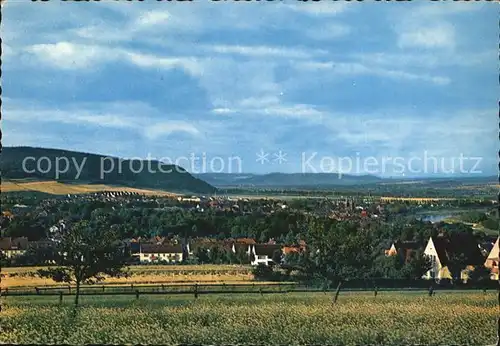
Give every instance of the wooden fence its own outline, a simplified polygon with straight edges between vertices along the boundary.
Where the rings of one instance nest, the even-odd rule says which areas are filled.
[[[335,292],[338,288],[337,284],[324,287],[311,286],[291,283],[278,283],[274,284],[209,284],[201,285],[197,284],[183,285],[162,284],[128,285],[87,285],[80,288],[80,295],[125,295],[164,294],[187,295],[192,294],[196,295],[201,294],[265,294],[278,293]],[[353,281],[342,283],[342,291],[370,291],[376,293],[386,291],[428,291],[431,286],[429,282],[419,285],[379,285],[368,282],[362,285]],[[53,296],[60,295],[74,295],[76,290],[75,286],[58,286],[56,287],[39,287],[2,289],[2,296],[20,296],[49,295]],[[498,283],[495,281],[490,284],[480,287],[476,285],[459,285],[455,286],[441,285],[432,285],[432,291],[449,290],[498,290]]]

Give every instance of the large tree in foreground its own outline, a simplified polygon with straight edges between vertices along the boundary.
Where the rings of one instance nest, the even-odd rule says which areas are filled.
[[[117,233],[112,229],[99,229],[96,227],[91,227],[87,221],[76,223],[62,229],[54,235],[54,249],[51,260],[55,265],[55,267],[38,271],[39,276],[50,278],[57,282],[75,283],[76,287],[75,306],[78,305],[81,284],[92,284],[104,280],[105,275],[113,277],[126,276],[126,272],[123,270],[129,257],[124,244],[120,242]]]

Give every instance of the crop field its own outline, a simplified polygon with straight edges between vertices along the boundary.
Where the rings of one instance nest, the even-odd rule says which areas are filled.
[[[106,278],[102,284],[140,284],[146,284],[163,283],[167,284],[184,283],[229,283],[233,284],[242,283],[248,283],[253,280],[253,275],[249,266],[237,265],[138,265],[134,266],[130,266],[130,276],[126,278]],[[30,287],[57,286],[62,284],[46,278],[41,278],[36,275],[36,271],[42,267],[15,267],[11,268],[2,268],[2,279],[1,288]]]
[[[134,192],[146,195],[169,196],[175,196],[176,194],[169,192],[158,190],[136,189],[138,188],[121,187],[99,184],[71,184],[54,181],[24,181],[2,181],[2,185],[1,187],[3,192],[28,191],[37,191],[56,195],[77,194],[83,194],[104,191],[115,191]]]
[[[434,197],[436,198],[430,197],[380,197],[380,200],[385,202],[396,201],[401,201],[420,202],[424,202],[443,201],[452,201],[458,199],[456,198],[448,198]]]
[[[370,344],[389,345],[415,344],[436,345],[490,345],[496,342],[496,321],[499,312],[496,292],[480,293],[470,293],[441,291],[431,298],[424,292],[400,293],[379,292],[376,297],[371,293],[341,293],[336,304],[332,304],[332,294],[314,293],[297,293],[261,295],[238,294],[228,295],[203,295],[196,299],[192,296],[140,296],[138,300],[131,296],[82,296],[79,308],[74,310],[71,297],[65,297],[61,306],[57,297],[8,297],[2,299],[3,310],[0,316],[0,343],[61,344],[290,344],[325,344],[348,345]]]

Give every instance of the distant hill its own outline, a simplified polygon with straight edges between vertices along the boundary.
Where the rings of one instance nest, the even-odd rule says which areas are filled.
[[[339,175],[335,173],[272,173],[260,175],[256,174],[242,174],[220,173],[203,173],[196,176],[214,186],[219,187],[262,187],[287,188],[294,187],[309,188],[313,187],[318,188],[324,188],[334,186],[344,186],[355,185],[374,184],[384,181],[381,178],[369,175]]]
[[[121,171],[119,170],[120,158],[113,158],[105,159],[107,156],[65,150],[28,147],[3,147],[0,157],[0,169],[4,179],[23,179],[56,180],[60,182],[84,184],[105,184],[147,189],[158,189],[172,192],[209,193],[215,192],[216,188],[204,181],[196,178],[179,166],[164,164],[157,161],[150,161],[148,170],[148,161],[142,161],[144,169],[139,172],[140,165],[139,161],[133,163],[132,168],[129,160],[121,160]],[[67,171],[60,173],[59,177],[56,176],[56,166],[57,158],[67,157],[70,163]],[[115,168],[109,173],[101,175],[101,166],[108,170],[112,165],[112,161]],[[74,163],[80,164],[86,159],[80,174],[77,180],[78,171]],[[60,171],[64,171],[67,163],[61,158],[59,162]],[[36,168],[36,163],[41,157],[48,158],[41,161],[41,170]],[[29,157],[35,158],[26,161],[26,172],[23,168],[23,160]],[[49,161],[52,167],[48,171]]]
[[[498,184],[498,178],[489,176],[468,176],[446,177],[412,178],[383,178],[371,175],[355,175],[343,174],[339,177],[338,173],[277,173],[263,174],[217,173],[202,173],[195,176],[218,188],[228,188],[233,187],[248,188],[252,187],[257,188],[306,188],[326,189],[335,187],[350,186],[401,185],[423,185],[436,188],[441,187],[453,187],[478,184]]]

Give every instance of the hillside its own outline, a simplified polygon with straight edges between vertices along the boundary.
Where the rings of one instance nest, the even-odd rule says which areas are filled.
[[[2,193],[10,193],[15,192],[19,194],[37,192],[43,195],[50,195],[85,194],[104,191],[111,192],[124,192],[137,193],[142,195],[169,196],[175,196],[174,193],[156,189],[155,190],[134,188],[121,186],[117,186],[98,184],[87,184],[65,183],[54,181],[36,181],[14,180],[3,180],[2,182],[1,189]]]
[[[106,156],[65,150],[28,147],[4,147],[0,156],[0,168],[3,179],[23,179],[54,180],[65,183],[114,185],[140,189],[154,189],[172,192],[191,193],[211,193],[217,191],[214,187],[202,180],[196,178],[179,166],[164,164],[157,161],[149,161],[150,171],[147,161],[142,161],[144,169],[136,174],[134,170],[139,171],[140,164],[138,160],[131,166],[129,160],[121,160],[121,171],[119,158],[112,158],[105,160]],[[66,171],[66,162],[59,158],[59,177],[56,173],[56,163],[58,158],[68,157],[69,163]],[[41,170],[36,169],[36,163],[41,157],[48,158],[41,161]],[[36,158],[26,161],[26,172],[23,168],[23,160],[29,157]],[[101,177],[101,167],[110,171]],[[79,177],[77,165],[81,167],[81,171]],[[115,168],[110,170],[112,161]],[[50,163],[51,168],[47,170]]]

